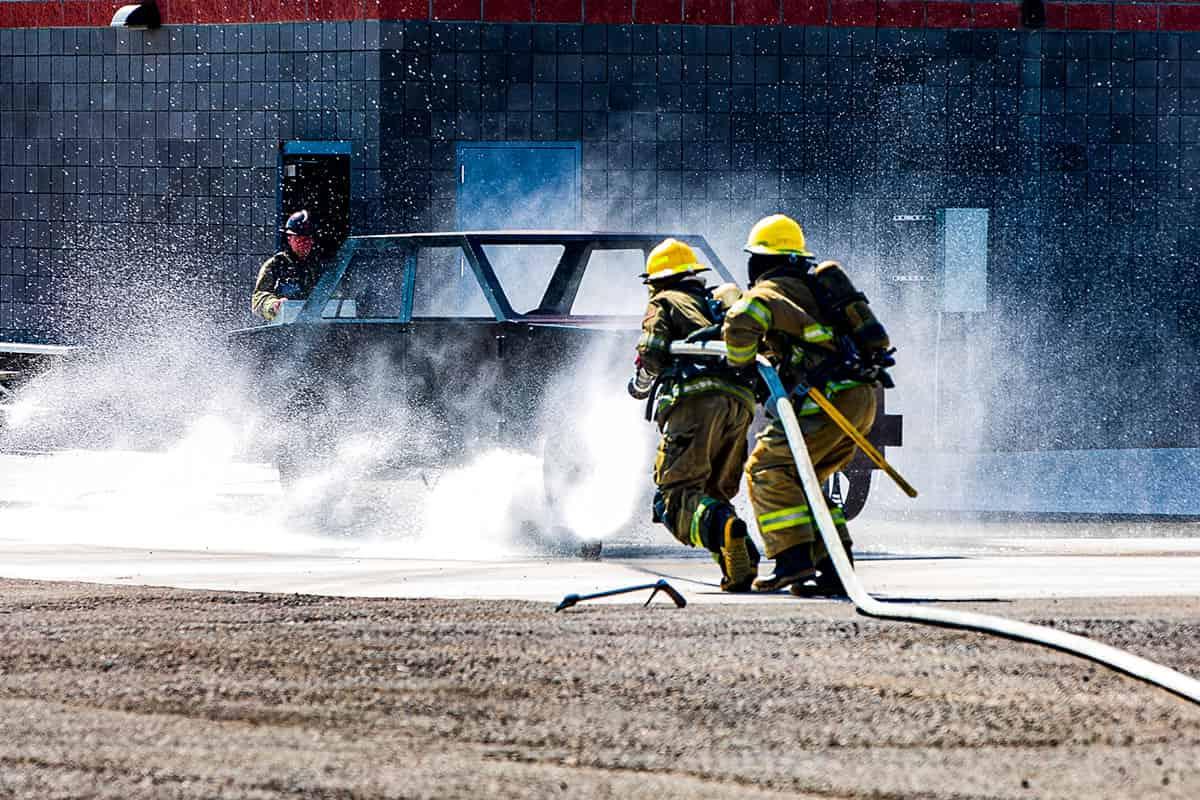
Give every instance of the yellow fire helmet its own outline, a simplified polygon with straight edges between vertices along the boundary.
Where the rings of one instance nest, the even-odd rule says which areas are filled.
[[[804,233],[800,225],[794,220],[784,214],[775,214],[759,220],[750,231],[744,250],[750,253],[764,255],[789,255],[812,256],[807,250]]]
[[[710,269],[700,263],[696,252],[688,245],[673,238],[668,238],[656,246],[649,254],[646,264],[646,272],[640,275],[645,284],[673,276],[689,273],[698,273]]]

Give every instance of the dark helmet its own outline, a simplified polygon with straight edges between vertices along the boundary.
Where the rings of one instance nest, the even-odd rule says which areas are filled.
[[[290,215],[287,220],[281,231],[285,234],[310,237],[315,235],[316,227],[308,210],[300,210]]]

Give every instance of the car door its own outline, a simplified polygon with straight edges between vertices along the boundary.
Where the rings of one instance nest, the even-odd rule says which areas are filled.
[[[408,403],[413,415],[408,434],[415,452],[435,463],[454,463],[468,459],[473,452],[496,445],[503,427],[504,387],[501,359],[503,353],[497,317],[460,243],[442,243],[437,246],[422,245],[415,250],[415,277],[406,367]]]

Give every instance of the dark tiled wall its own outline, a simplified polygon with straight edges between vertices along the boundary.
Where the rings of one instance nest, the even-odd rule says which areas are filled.
[[[353,141],[355,204],[364,219],[379,195],[379,22],[173,27],[150,33],[104,29],[0,30],[0,336],[76,337],[80,323],[94,321],[92,312],[133,313],[148,301],[215,309],[226,319],[241,319],[246,283],[274,244],[278,142],[282,139],[339,139]]]
[[[1196,421],[1197,274],[1196,183],[1200,175],[1200,34],[977,31],[856,28],[637,26],[371,22],[172,28],[150,35],[78,30],[0,31],[0,336],[52,335],[72,300],[86,304],[149,243],[169,256],[166,269],[230,319],[242,314],[248,280],[273,243],[275,148],[279,138],[348,138],[354,142],[357,231],[449,228],[454,220],[455,142],[463,140],[581,140],[586,226],[703,231],[735,262],[738,240],[757,216],[785,208],[804,222],[817,252],[844,258],[885,308],[894,292],[890,276],[910,270],[920,246],[894,219],[961,205],[991,209],[990,312],[946,327],[970,348],[969,368],[947,363],[951,378],[987,387],[993,404],[979,425],[992,445],[1018,448],[1200,444]],[[137,257],[134,270],[156,287],[159,260]],[[918,307],[890,309],[896,319],[930,310]]]
[[[818,251],[848,259],[876,297],[888,298],[892,274],[910,272],[921,244],[893,221],[898,216],[931,214],[940,207],[985,207],[991,209],[991,313],[972,323],[959,320],[960,348],[987,339],[991,356],[970,355],[971,373],[949,357],[943,371],[953,379],[987,386],[994,397],[984,436],[995,445],[1022,448],[1200,444],[1194,413],[1196,380],[1186,365],[1197,345],[1196,184],[1200,159],[1200,35],[748,27],[446,25],[406,24],[403,47],[383,52],[384,160],[406,168],[384,173],[387,224],[403,228],[447,227],[453,221],[456,140],[583,140],[585,224],[596,227],[704,230],[735,261],[739,239],[755,217],[783,208],[803,220]],[[1161,386],[1164,403],[1130,403],[1135,386]]]

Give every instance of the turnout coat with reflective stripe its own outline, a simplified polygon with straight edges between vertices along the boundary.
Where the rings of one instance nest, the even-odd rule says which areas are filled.
[[[722,330],[732,364],[748,364],[760,351],[778,367],[790,390],[826,359],[838,353],[837,337],[800,272],[786,269],[767,273],[729,310]],[[786,433],[776,417],[757,435],[755,447],[746,465],[749,493],[768,559],[799,545],[808,547],[811,560],[816,562],[825,556],[823,543],[815,535],[810,502],[799,481]],[[807,397],[799,410],[802,432],[817,475],[823,481],[850,461],[854,451],[854,442]],[[863,433],[870,431],[875,415],[874,390],[856,381],[829,381],[822,387],[840,411]],[[844,545],[850,543],[841,510],[833,516]]]
[[[777,271],[764,276],[735,303],[725,317],[723,336],[729,351],[729,362],[737,367],[749,364],[760,351],[778,367],[792,366],[807,369],[814,367],[825,358],[838,352],[835,337],[828,321],[821,316],[818,304],[807,284],[798,274]]]
[[[708,309],[708,295],[700,280],[690,279],[681,283],[672,283],[670,287],[653,290],[642,323],[642,334],[636,346],[643,370],[655,376],[661,374],[671,363],[669,348],[673,341],[682,340],[695,331],[712,324]],[[660,422],[675,403],[686,397],[717,393],[732,396],[744,403],[753,411],[755,403],[753,392],[745,386],[727,380],[712,372],[673,380],[665,386],[656,409],[655,416]]]
[[[825,360],[838,352],[836,335],[804,279],[794,272],[775,271],[761,278],[727,313],[723,328],[723,337],[728,349],[728,361],[735,366],[746,366],[761,352],[779,369],[784,384],[790,389]],[[853,380],[828,381],[820,388],[827,397],[864,384]],[[805,399],[797,410],[800,417],[815,414],[820,410],[811,399]]]
[[[697,287],[694,292],[678,288],[661,289],[653,292],[642,321],[642,335],[638,342],[637,349],[644,369],[654,375],[660,374],[670,362],[669,346],[673,341],[683,339],[694,331],[712,324],[707,311],[707,300],[699,281],[693,281]]]

